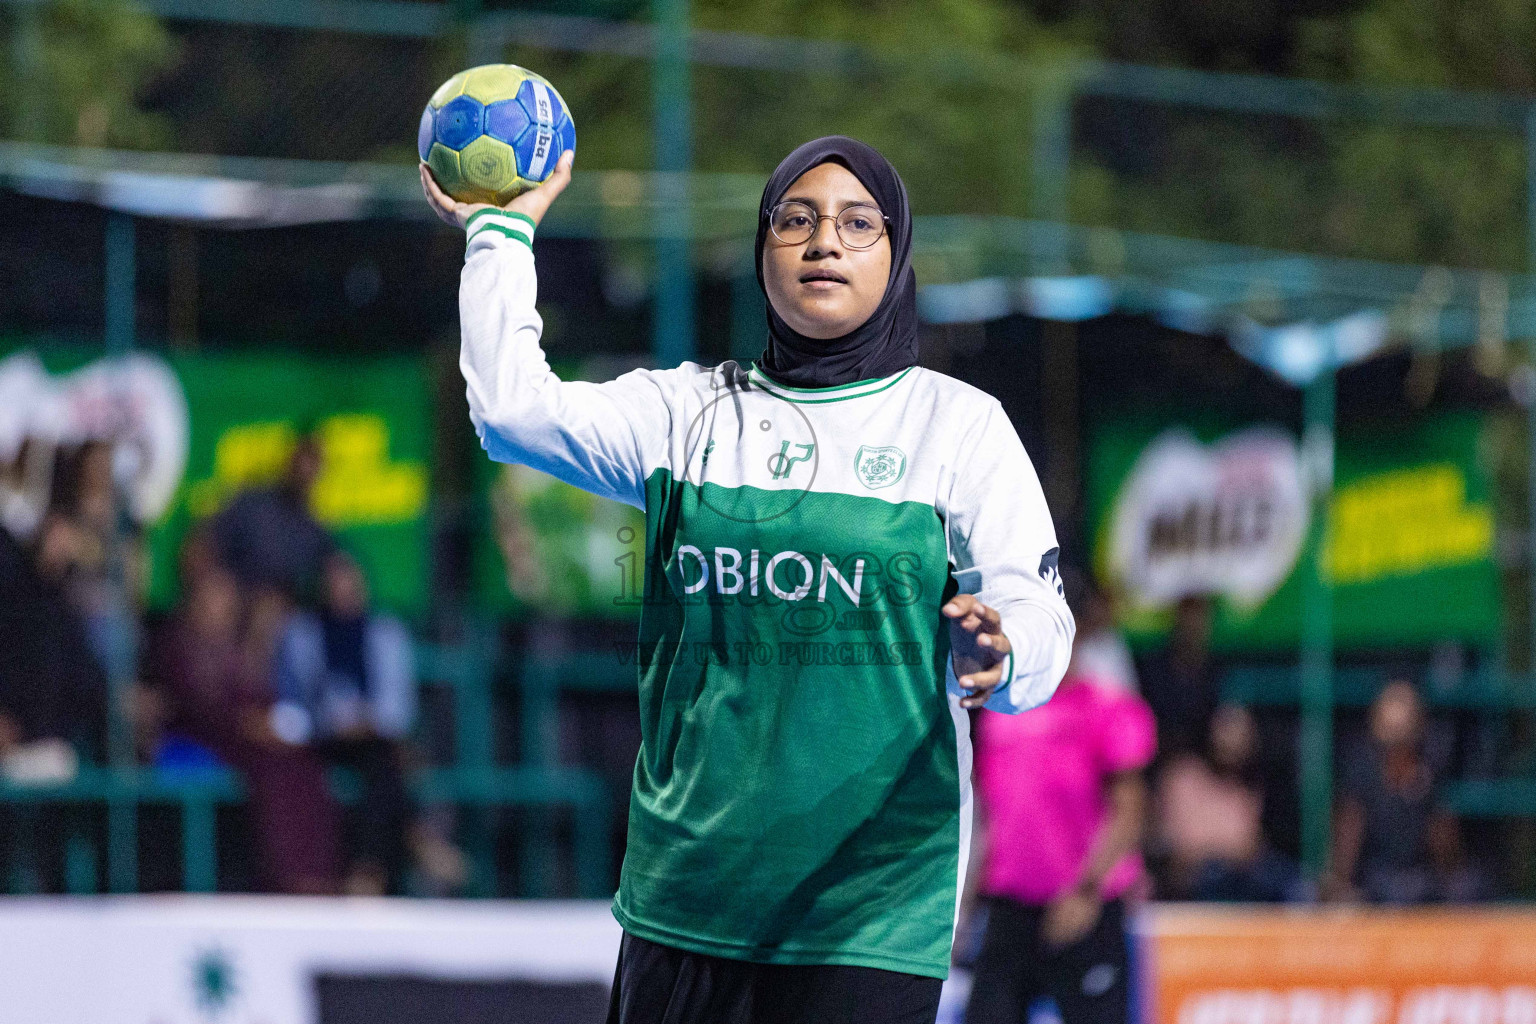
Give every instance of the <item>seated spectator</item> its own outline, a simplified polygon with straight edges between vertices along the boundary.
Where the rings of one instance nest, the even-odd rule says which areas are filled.
[[[1203,747],[1219,697],[1217,676],[1210,653],[1213,606],[1209,597],[1185,596],[1176,605],[1174,623],[1166,646],[1145,661],[1140,670],[1141,690],[1156,717],[1160,758],[1165,759],[1180,753],[1199,752]]]
[[[1250,902],[1291,901],[1305,899],[1308,893],[1297,866],[1270,846],[1262,831],[1265,797],[1259,779],[1257,730],[1252,716],[1245,708],[1225,704],[1212,717],[1207,748],[1203,754],[1182,753],[1169,760],[1160,773],[1157,790],[1156,841],[1168,863],[1159,894],[1166,898]]]
[[[313,601],[324,561],[335,546],[332,537],[313,517],[309,504],[314,485],[323,467],[319,437],[311,433],[300,438],[291,455],[283,478],[274,486],[248,489],[238,494],[213,519],[209,531],[219,560],[253,596],[271,592],[301,604]]]
[[[1146,702],[1119,683],[1107,684],[1083,674],[1075,652],[1065,678],[1048,704],[1018,716],[980,711],[976,774],[978,799],[972,871],[987,917],[966,1019],[969,1024],[1018,1024],[1038,998],[1054,998],[1063,1024],[1113,1024],[1129,1020],[1131,991],[1126,936],[1127,901],[1144,881],[1140,848],[1146,793],[1143,772],[1155,752],[1155,727]],[[1082,606],[1068,575],[1069,595],[1075,614]]]
[[[269,679],[271,650],[255,625],[243,621],[241,594],[232,574],[204,559],[190,562],[181,606],[172,625],[165,676],[169,712],[166,724],[168,744],[186,764],[184,736],[209,750],[244,776],[265,888],[282,893],[320,894],[337,892],[339,824],[321,761],[307,748],[283,741],[272,729],[273,696]]]
[[[1114,601],[1109,593],[1091,586],[1084,600],[1083,612],[1077,622],[1077,639],[1074,643],[1074,656],[1082,674],[1106,685],[1114,685],[1131,692],[1139,692],[1139,685],[1135,663],[1130,648],[1116,624]]]
[[[54,444],[35,437],[0,437],[0,526],[19,544],[26,545],[32,541],[48,507],[55,459]]]
[[[1370,708],[1368,737],[1342,759],[1331,864],[1323,892],[1331,899],[1358,899],[1387,904],[1470,901],[1485,896],[1486,884],[1464,855],[1458,821],[1436,801],[1437,772],[1424,752],[1425,719],[1423,706],[1416,688],[1405,679],[1387,683]]]
[[[80,617],[97,660],[108,673],[123,672],[132,664],[133,621],[148,577],[138,525],[124,513],[113,471],[113,444],[94,439],[60,452],[48,514],[42,528],[53,547],[54,569],[64,595]]]
[[[411,810],[405,778],[406,744],[416,714],[416,689],[410,637],[404,625],[394,617],[370,611],[366,579],[354,558],[339,550],[326,558],[321,580],[321,602],[318,612],[300,612],[289,618],[279,646],[276,674],[280,702],[274,710],[273,723],[287,742],[308,744],[327,762],[351,767],[360,774],[363,790],[344,890],[357,895],[402,891]]]
[[[0,770],[13,779],[40,783],[69,781],[75,774],[79,761],[101,757],[105,747],[107,684],[101,669],[89,652],[82,625],[65,599],[57,575],[56,534],[44,529],[36,550],[29,554],[4,530],[0,528]]]

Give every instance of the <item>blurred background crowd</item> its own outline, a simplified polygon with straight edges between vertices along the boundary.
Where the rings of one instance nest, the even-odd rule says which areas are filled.
[[[316,434],[301,434],[276,481],[239,491],[183,539],[178,552],[179,600],[161,612],[145,612],[147,561],[141,529],[127,514],[113,480],[111,444],[95,440],[55,449],[49,470],[37,474],[38,444],[21,445],[8,480],[48,483],[10,488],[0,607],[0,768],[12,788],[68,784],[87,765],[109,760],[112,652],[126,634],[140,637],[135,674],[120,706],[131,732],[133,760],[165,777],[224,766],[240,773],[249,798],[222,884],[235,889],[292,893],[452,893],[465,885],[465,864],[446,824],[421,813],[406,778],[430,754],[418,742],[418,680],[411,627],[373,606],[363,565],[311,512],[324,452]],[[1507,831],[1465,826],[1440,797],[1444,781],[1488,771],[1500,750],[1485,716],[1433,712],[1425,703],[1421,667],[1399,651],[1366,708],[1339,715],[1333,844],[1325,875],[1308,877],[1301,864],[1295,709],[1250,706],[1223,693],[1223,658],[1211,650],[1213,601],[1200,595],[1178,600],[1166,641],[1135,654],[1117,627],[1114,599],[1079,569],[1063,573],[1079,629],[1072,665],[1051,710],[1079,691],[1111,695],[1126,708],[1107,727],[1140,752],[1100,769],[1089,830],[1110,820],[1116,782],[1130,781],[1135,840],[1151,869],[1131,895],[1166,899],[1251,902],[1367,901],[1388,904],[1477,901],[1521,892]],[[594,761],[621,797],[639,737],[631,700],[571,708],[563,731],[598,732],[575,746],[608,745],[607,755]],[[1050,743],[1030,733],[1010,744],[992,712],[977,712],[978,764],[1037,782],[1036,809],[1053,802]],[[1075,828],[1044,810],[1009,817],[1010,833],[981,825],[982,845],[1032,846],[1041,835]],[[360,796],[347,816],[327,785],[327,766],[346,766],[356,773]],[[177,887],[176,873],[149,869],[144,884]],[[986,785],[981,782],[979,815],[993,817]],[[32,880],[56,889],[64,880],[53,874]],[[517,631],[508,647],[540,642]]]
[[[144,616],[148,566],[142,539],[117,497],[110,444],[96,440],[58,448],[42,491],[12,490],[12,510],[32,502],[36,514],[16,514],[4,530],[3,669],[0,674],[0,752],[8,779],[38,786],[74,781],[82,764],[105,763],[111,743],[109,715],[119,713],[131,738],[133,760],[166,777],[222,766],[238,771],[248,792],[250,858],[237,868],[237,887],[271,892],[378,894],[403,891],[406,870],[414,864],[440,889],[463,885],[462,857],[445,837],[419,819],[406,786],[418,697],[411,632],[399,619],[374,610],[361,564],[312,515],[309,499],[322,457],[315,436],[301,436],[279,481],[242,491],[182,542],[179,554],[180,601],[160,615]],[[362,789],[354,821],[345,823],[324,774],[329,764],[355,769]],[[136,674],[115,707],[108,683],[116,645],[137,637]],[[22,476],[39,453],[35,442],[18,452]]]

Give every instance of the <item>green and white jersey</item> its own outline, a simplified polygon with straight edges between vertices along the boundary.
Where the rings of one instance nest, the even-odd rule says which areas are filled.
[[[646,585],[636,650],[643,741],[635,769],[627,847],[614,913],[626,930],[655,942],[723,957],[782,964],[848,964],[945,977],[970,831],[970,742],[940,604],[961,590],[998,609],[1013,650],[1006,681],[987,707],[1015,713],[1046,702],[1066,669],[1074,628],[1056,572],[1057,541],[1033,466],[997,400],[961,382],[921,367],[840,387],[805,390],[784,387],[737,363],[633,371],[607,383],[561,382],[540,350],[534,261],[524,227],[488,213],[472,224],[461,288],[462,366],[474,426],[492,459],[522,463],[647,513]]]

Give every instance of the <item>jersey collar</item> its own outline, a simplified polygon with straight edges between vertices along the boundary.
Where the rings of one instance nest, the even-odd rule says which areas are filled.
[[[893,375],[881,378],[872,378],[847,384],[817,388],[797,388],[776,383],[762,372],[754,359],[748,375],[751,382],[777,397],[793,402],[804,404],[817,404],[848,400],[881,392],[897,384],[915,368],[910,366]]]

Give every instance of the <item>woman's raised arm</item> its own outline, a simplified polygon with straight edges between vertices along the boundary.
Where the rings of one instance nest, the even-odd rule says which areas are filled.
[[[526,464],[600,496],[644,508],[645,478],[664,452],[671,419],[659,374],[639,369],[606,383],[563,382],[551,371],[540,345],[542,321],[536,309],[537,280],[531,244],[533,233],[550,204],[570,180],[571,152],[565,153],[548,182],[514,199],[507,207],[457,203],[443,193],[423,165],[421,181],[438,216],[467,230],[467,248],[460,290],[461,370],[465,378],[471,418],[483,446],[493,460]]]

